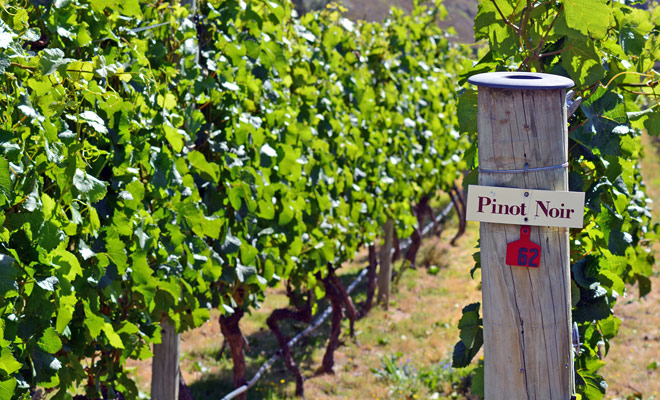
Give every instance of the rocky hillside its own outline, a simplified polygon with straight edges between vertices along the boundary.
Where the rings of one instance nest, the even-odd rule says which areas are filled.
[[[448,9],[448,18],[440,24],[444,27],[452,26],[456,29],[460,41],[466,43],[471,43],[474,41],[473,28],[473,20],[477,10],[477,0],[444,0],[443,4]],[[413,4],[412,0],[343,0],[339,2],[348,9],[347,16],[352,19],[360,19],[374,21],[385,19],[391,7],[396,7],[408,11],[412,10]],[[299,10],[303,12],[324,7],[331,0],[293,0]]]

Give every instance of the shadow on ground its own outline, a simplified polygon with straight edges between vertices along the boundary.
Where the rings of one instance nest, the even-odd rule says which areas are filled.
[[[294,377],[288,370],[280,357],[254,386],[248,392],[247,400],[276,399],[293,394],[294,387],[292,383]],[[192,395],[195,400],[217,399],[231,392],[234,388],[229,352],[227,348],[222,354],[216,354],[215,357],[224,360],[229,367],[217,372],[204,374],[201,379],[191,383],[189,387]],[[307,371],[315,371],[320,366],[314,365],[313,356],[317,351],[324,352],[327,344],[327,335],[330,329],[330,318],[328,318],[312,332],[297,343],[292,349],[295,362],[299,365],[305,379],[312,377]],[[246,378],[250,380],[279,347],[276,339],[267,328],[262,328],[256,332],[245,336],[250,347],[246,352]],[[282,332],[290,339],[307,328],[308,324],[288,320],[281,323]],[[358,308],[366,295],[366,282],[363,280],[350,295]],[[340,275],[341,282],[347,287],[356,279],[361,269]],[[347,338],[348,326],[349,321],[345,320],[342,329],[342,338]],[[330,305],[326,300],[320,302],[318,315]],[[365,264],[367,257],[357,257],[356,263]]]

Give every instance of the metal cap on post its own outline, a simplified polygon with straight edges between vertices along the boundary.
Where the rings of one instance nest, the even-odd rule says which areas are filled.
[[[561,76],[544,73],[526,72],[492,72],[474,75],[468,79],[468,82],[480,87],[484,87],[506,89],[531,90],[549,90],[566,89],[574,86],[574,82],[571,79]]]
[[[507,245],[521,239],[521,226],[482,222],[480,226],[485,363],[485,396],[490,400],[532,399],[565,400],[570,398],[573,388],[571,333],[570,268],[568,227],[526,226],[525,236],[538,245],[540,253],[538,268],[506,264]],[[472,76],[468,81],[478,86],[478,109],[479,185],[560,191],[568,191],[568,147],[567,118],[565,101],[566,89],[574,85],[570,79],[550,74],[522,72],[496,72]]]

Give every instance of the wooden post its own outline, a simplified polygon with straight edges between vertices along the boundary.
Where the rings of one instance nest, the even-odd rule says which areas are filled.
[[[382,305],[387,310],[389,305],[389,301],[391,288],[392,272],[391,264],[392,258],[393,228],[393,219],[389,217],[383,227],[383,244],[379,250],[380,265],[378,277],[378,286],[377,303]]]
[[[159,344],[154,344],[153,350],[154,354],[152,367],[151,396],[152,400],[178,400],[179,394],[179,378],[180,374],[179,367],[180,337],[176,332],[173,326],[167,321],[161,323],[161,329],[162,342]]]
[[[490,400],[533,399],[570,400],[573,388],[573,359],[571,345],[571,322],[569,237],[567,228],[531,227],[531,240],[540,245],[542,249],[539,269],[505,265],[506,244],[520,238],[520,226],[481,222],[480,233],[484,333],[485,397]],[[472,76],[469,81],[479,86],[478,105],[479,185],[568,191],[568,173],[566,165],[568,154],[568,143],[565,91],[574,84],[570,79],[547,74],[499,72]]]

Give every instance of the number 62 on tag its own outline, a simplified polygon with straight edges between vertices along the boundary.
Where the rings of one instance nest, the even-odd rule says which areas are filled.
[[[520,233],[520,239],[507,244],[506,259],[506,264],[512,266],[517,266],[538,268],[540,263],[541,248],[538,244],[534,243],[530,240],[530,232],[531,230],[529,226],[521,226]]]

